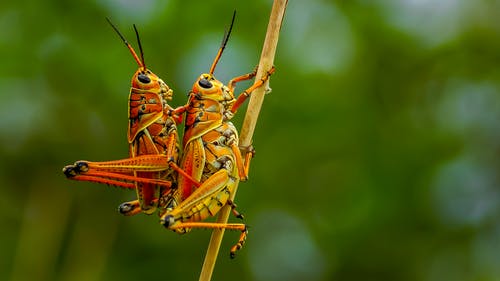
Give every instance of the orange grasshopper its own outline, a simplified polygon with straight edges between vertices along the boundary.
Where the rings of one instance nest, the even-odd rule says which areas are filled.
[[[135,188],[137,193],[137,199],[120,205],[119,210],[122,214],[133,215],[142,212],[149,214],[153,213],[159,205],[168,205],[166,199],[174,186],[176,174],[174,172],[179,154],[176,122],[173,117],[169,116],[168,112],[174,110],[166,103],[172,99],[173,91],[156,75],[146,67],[142,48],[137,29],[134,25],[141,56],[140,58],[118,29],[107,19],[109,23],[125,44],[138,64],[139,68],[132,77],[129,98],[129,123],[128,127],[129,159],[101,162],[78,161],[73,165],[68,165],[62,169],[67,177],[74,180],[95,182],[127,188]],[[160,159],[151,156],[162,155]]]
[[[166,227],[178,233],[185,233],[192,228],[228,229],[242,231],[238,243],[231,248],[231,257],[235,257],[235,252],[242,247],[247,235],[247,227],[241,223],[222,223],[203,222],[203,220],[218,213],[223,206],[230,205],[236,217],[241,217],[235,209],[235,205],[229,199],[239,181],[247,179],[250,161],[253,155],[253,148],[247,148],[244,161],[238,145],[238,133],[234,125],[229,121],[253,90],[263,85],[270,75],[274,72],[274,67],[260,80],[255,83],[236,98],[234,96],[234,89],[237,82],[251,79],[256,75],[256,71],[232,79],[226,86],[212,75],[228,41],[234,22],[234,15],[229,29],[224,36],[220,48],[208,73],[202,74],[193,85],[187,104],[177,108],[172,112],[175,116],[185,114],[185,128],[183,138],[183,150],[179,166],[189,177],[182,174],[178,174],[176,194],[178,205],[173,208],[168,208],[159,221]],[[196,181],[200,181],[201,185],[197,186]]]
[[[270,75],[274,72],[274,67],[261,79],[246,90],[235,99],[234,94],[234,89],[237,82],[251,79],[255,76],[255,72],[234,78],[226,85],[214,78],[213,73],[226,45],[234,23],[234,15],[228,32],[224,35],[222,43],[208,74],[202,74],[194,84],[187,104],[172,111],[168,111],[169,116],[175,120],[180,120],[182,114],[186,114],[180,169],[172,159],[160,153],[114,161],[97,163],[80,161],[69,167],[81,166],[85,169],[78,169],[78,176],[83,180],[90,180],[84,176],[99,170],[106,170],[105,174],[100,174],[96,177],[109,177],[108,171],[133,171],[166,170],[172,167],[177,173],[177,188],[160,195],[161,215],[160,222],[166,227],[180,234],[188,232],[192,228],[209,228],[239,230],[241,234],[238,243],[231,248],[231,257],[235,257],[235,252],[241,248],[246,238],[247,228],[243,223],[227,224],[221,224],[201,221],[211,216],[215,216],[224,205],[232,206],[234,215],[241,217],[235,209],[235,205],[228,199],[239,181],[247,179],[250,160],[253,155],[253,149],[248,147],[244,161],[238,146],[238,132],[232,123],[228,121],[253,90],[263,85]],[[150,178],[144,174],[131,176],[125,176],[119,173],[115,173],[111,177],[118,182],[108,182],[93,179],[99,182],[120,185],[120,181],[151,182]],[[162,179],[156,181],[166,184]]]

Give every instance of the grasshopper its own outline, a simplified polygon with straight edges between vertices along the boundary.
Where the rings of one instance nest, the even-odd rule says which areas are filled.
[[[185,115],[185,125],[183,139],[183,149],[179,167],[191,177],[179,174],[177,179],[176,200],[179,204],[173,208],[168,208],[165,213],[161,215],[160,222],[167,228],[179,233],[186,233],[192,228],[228,229],[242,231],[238,241],[230,250],[231,258],[243,246],[247,233],[247,226],[242,223],[222,223],[202,222],[207,218],[216,215],[223,206],[230,205],[236,217],[242,217],[235,209],[236,205],[229,198],[240,180],[247,180],[250,161],[254,152],[253,148],[246,148],[244,160],[238,144],[238,132],[233,124],[229,121],[236,112],[239,107],[255,89],[263,85],[274,71],[273,67],[265,76],[235,98],[234,91],[237,82],[251,79],[256,75],[256,71],[231,79],[227,86],[215,78],[213,74],[229,38],[234,23],[235,15],[234,13],[231,24],[224,36],[221,45],[208,73],[201,74],[192,87],[187,104],[177,108],[171,113],[175,116]],[[199,181],[201,185],[194,184]]]
[[[102,162],[78,161],[63,168],[63,172],[68,178],[73,180],[97,182],[136,190],[138,199],[119,205],[119,211],[125,215],[132,215],[142,212],[148,214],[153,213],[162,201],[171,191],[175,187],[176,175],[170,167],[175,166],[178,160],[179,152],[176,121],[167,113],[174,109],[167,103],[172,99],[173,91],[165,82],[147,68],[145,63],[142,46],[136,26],[134,27],[140,52],[140,58],[132,47],[113,23],[108,19],[109,23],[119,36],[129,50],[138,65],[138,69],[132,77],[128,103],[128,127],[127,136],[129,147],[129,158],[120,160]],[[163,156],[159,159],[154,157],[159,155]],[[164,199],[162,204],[167,204]]]
[[[193,228],[227,229],[241,231],[238,242],[230,249],[230,257],[235,257],[236,252],[244,245],[248,230],[244,223],[215,223],[202,221],[215,215],[226,205],[231,207],[234,215],[239,218],[243,218],[236,210],[236,205],[229,199],[239,181],[247,181],[250,161],[254,153],[253,147],[244,148],[244,158],[238,146],[238,131],[230,121],[238,109],[255,89],[262,86],[274,71],[274,66],[258,81],[235,98],[234,93],[235,87],[238,82],[252,79],[256,75],[256,71],[233,78],[225,85],[214,77],[215,68],[226,46],[234,24],[234,13],[231,24],[224,36],[220,47],[208,73],[201,74],[194,84],[190,92],[187,104],[173,109],[165,103],[155,122],[138,125],[136,130],[131,129],[137,120],[131,120],[137,99],[129,98],[129,129],[130,157],[126,159],[104,162],[77,161],[74,165],[66,166],[63,171],[71,179],[91,181],[137,189],[138,200],[123,203],[120,207],[120,212],[127,214],[135,214],[141,212],[152,213],[158,205],[160,209],[160,223],[169,229],[180,234],[187,233]],[[182,144],[183,149],[180,155],[175,147],[177,135],[176,130],[170,127],[181,121],[183,114],[185,122]],[[154,137],[137,138],[141,135],[159,137],[168,141],[156,151],[136,149],[140,147],[153,147],[141,144],[146,138],[148,145],[154,142]],[[150,126],[163,119],[170,121],[161,123],[166,134],[151,134]],[[143,59],[139,60],[128,43],[126,43],[140,67],[133,78],[146,70]],[[154,191],[154,196],[145,197],[145,190]],[[181,157],[178,166],[176,157]],[[124,42],[123,36],[117,31]]]

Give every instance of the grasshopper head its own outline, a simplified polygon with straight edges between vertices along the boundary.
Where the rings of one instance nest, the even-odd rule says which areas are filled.
[[[192,88],[193,93],[198,94],[203,96],[206,95],[211,95],[215,94],[220,91],[220,89],[224,86],[223,83],[218,80],[211,74],[204,73],[197,79],[193,85],[193,90]]]
[[[163,99],[168,100],[172,100],[172,95],[173,91],[169,88],[167,84],[155,74],[146,68],[140,67],[139,68],[132,77],[131,82],[131,87],[137,89],[146,91],[157,92],[160,94]]]
[[[199,98],[203,99],[207,99],[214,100],[218,102],[226,102],[233,101],[234,97],[233,93],[229,91],[229,90],[222,82],[218,80],[211,74],[204,73],[198,78],[193,85],[192,92],[195,95]]]
[[[147,68],[145,63],[143,51],[138,31],[135,25],[133,25],[139,47],[140,53],[140,58],[137,54],[133,48],[125,38],[114,24],[113,24],[108,17],[107,20],[111,26],[116,32],[120,37],[132,55],[134,59],[137,63],[139,68],[135,73],[132,78],[131,83],[132,88],[158,93],[163,99],[168,100],[172,100],[172,91],[158,76],[153,73]]]
[[[213,75],[217,64],[220,59],[228,41],[234,23],[236,12],[234,12],[229,29],[225,33],[219,49],[215,58],[212,64],[208,73],[201,74],[199,78],[196,81],[193,86],[192,93],[202,98],[211,99],[219,101],[228,101],[234,99],[232,94],[224,84],[215,78]]]

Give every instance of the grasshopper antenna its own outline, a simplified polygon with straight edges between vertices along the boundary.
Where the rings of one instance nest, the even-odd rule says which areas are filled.
[[[142,64],[143,69],[145,70],[146,68],[144,57],[142,46],[140,39],[138,30],[137,29],[135,23],[133,26],[135,31],[138,44],[140,52]]]
[[[133,56],[139,67],[145,68],[144,61],[144,60],[141,61],[133,48],[121,33],[118,29],[111,21],[107,16],[106,19],[107,21],[119,36],[129,50]],[[141,50],[141,56],[142,54],[142,49],[139,43],[139,46]],[[134,27],[135,29],[135,24]]]
[[[236,14],[236,10],[234,10],[232,18],[231,23],[229,28],[224,34],[222,42],[217,54],[210,69],[209,74],[212,75],[218,62],[219,61],[224,49],[225,49],[227,43],[233,27],[235,19]]]

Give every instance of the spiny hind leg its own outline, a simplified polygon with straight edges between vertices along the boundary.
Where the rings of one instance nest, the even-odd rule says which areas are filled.
[[[130,182],[127,182],[112,176],[104,176],[101,174],[94,174],[85,172],[84,175],[77,165],[68,165],[63,168],[63,172],[68,179],[79,181],[93,182],[98,183],[103,183],[109,185],[121,187],[130,189],[134,189],[135,187],[134,183]]]
[[[223,207],[227,205],[233,209],[234,216],[242,217],[235,209],[235,204],[229,199],[236,183],[237,179],[230,176],[227,169],[229,166],[234,167],[230,160],[226,160],[229,162],[223,164],[223,168],[215,173],[202,183],[202,185],[176,207],[161,216],[160,223],[169,229],[179,233],[186,233],[185,229],[198,228],[223,229],[238,230],[242,232],[239,241],[232,249],[232,256],[234,256],[234,252],[241,248],[246,238],[247,227],[241,223],[232,223],[234,224],[221,223],[203,222],[204,219],[216,215]]]
[[[169,181],[160,179],[146,178],[138,177],[126,172],[119,172],[107,171],[94,168],[88,165],[92,162],[81,160],[72,165],[68,165],[63,168],[63,172],[67,178],[72,180],[92,182],[132,189],[136,188],[135,183],[142,183],[153,184],[167,188],[168,188],[173,184]]]
[[[222,223],[200,222],[181,222],[169,228],[175,231],[177,229],[190,229],[195,228],[229,230],[235,230],[241,232],[237,243],[231,247],[230,252],[230,257],[233,258],[236,256],[236,252],[244,246],[248,232],[248,229],[246,225],[241,223]]]

